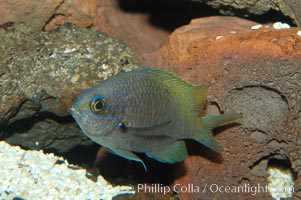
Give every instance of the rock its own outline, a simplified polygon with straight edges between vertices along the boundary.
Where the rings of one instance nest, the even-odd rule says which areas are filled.
[[[229,1],[219,0],[192,0],[190,1],[204,3],[216,9],[221,13],[225,15],[234,15],[246,17],[252,15],[261,15],[271,10],[280,11],[286,16],[289,16],[299,27],[301,24],[301,16],[300,12],[301,6],[301,2],[292,0],[281,0],[276,3],[272,0],[266,1],[261,1],[255,0],[247,1],[227,0]]]
[[[150,13],[146,12],[141,12],[137,13],[121,9],[120,1],[116,0],[62,0],[58,0],[41,2],[32,0],[10,1],[5,0],[0,2],[0,25],[9,22],[23,22],[36,30],[42,30],[51,31],[66,23],[69,23],[78,27],[92,27],[111,36],[121,39],[135,49],[137,55],[139,55],[143,52],[151,52],[163,45],[167,39],[169,32],[159,27],[154,26],[150,21]],[[138,7],[147,5],[151,7],[152,3],[136,2]],[[127,2],[123,2],[123,4],[130,4]]]
[[[136,55],[140,56],[142,53],[151,52],[157,49],[165,43],[167,39],[169,32],[159,27],[153,25],[150,20],[151,15],[150,13],[141,11],[139,12],[128,11],[122,8],[122,4],[127,6],[134,5],[139,9],[139,7],[151,7],[153,3],[142,1],[138,1],[133,4],[127,1],[109,0],[101,0],[97,12],[93,26],[96,29],[106,33],[109,35],[120,39],[126,43],[134,49]]]
[[[176,179],[175,184],[185,185],[193,184],[207,190],[204,192],[179,193],[181,199],[253,199],[255,195],[250,192],[214,192],[217,186],[223,190],[225,186],[237,187],[258,187],[258,183],[264,187],[268,181],[267,165],[273,160],[277,160],[277,165],[282,165],[281,159],[285,161],[285,167],[296,173],[294,190],[296,196],[301,196],[301,155],[300,139],[301,75],[301,38],[297,33],[299,28],[276,30],[272,28],[262,28],[258,30],[251,30],[252,23],[247,23],[233,18],[233,25],[229,26],[231,19],[215,18],[193,20],[191,24],[173,31],[168,43],[157,52],[145,56],[146,62],[152,62],[147,59],[154,59],[153,66],[167,69],[175,72],[190,82],[208,84],[208,104],[217,105],[221,112],[229,113],[234,112],[243,113],[244,117],[238,125],[215,130],[215,137],[220,145],[226,149],[220,155],[194,144],[189,145],[191,156],[182,163],[177,164],[175,172]],[[257,192],[255,198],[264,199],[272,199],[268,192]],[[224,35],[219,39],[215,39],[217,35]],[[212,21],[211,26],[204,27]],[[235,34],[228,33],[235,30]],[[229,19],[229,23],[224,22]]]
[[[213,17],[199,18],[191,20],[190,24],[180,27],[173,32],[169,37],[167,45],[162,46],[159,50],[152,53],[147,54],[147,53],[143,55],[142,60],[146,66],[154,66],[154,62],[157,66],[175,66],[175,68],[171,70],[176,72],[181,69],[177,69],[179,64],[189,66],[195,61],[192,59],[187,45],[192,45],[192,42],[199,41],[207,42],[214,41],[220,36],[224,37],[225,36],[234,35],[237,33],[242,33],[250,31],[250,27],[254,25],[255,23],[251,21],[238,18],[234,17]],[[181,72],[178,73],[182,74]]]
[[[3,24],[9,22],[16,22],[14,23],[23,22],[29,24],[36,29],[37,29],[41,30],[49,20],[55,13],[57,8],[62,4],[63,0],[44,1],[24,0],[13,1],[7,0],[3,0],[0,4],[0,24]]]
[[[238,12],[242,12],[247,15],[248,14],[255,14],[260,15],[270,10],[271,9],[275,9],[277,5],[272,1],[258,1],[254,0],[248,1],[238,1],[232,0],[228,1],[216,0],[211,0],[207,1],[201,0],[193,0],[191,1],[197,2],[206,3],[214,8],[218,9],[222,14],[229,15],[234,15],[240,13]]]
[[[29,0],[13,1],[5,0],[0,2],[0,25],[9,22],[13,22],[18,23],[23,22],[30,26],[36,30],[41,30],[44,28],[47,30],[51,30],[65,23],[70,23],[79,26],[84,27],[88,27],[92,25],[96,10],[97,5],[97,0],[92,0],[86,1],[74,0],[66,1],[62,0],[42,1]]]
[[[282,0],[284,1],[279,1],[279,8],[282,12],[284,15],[288,16],[292,19],[293,19],[295,23],[299,26],[301,26],[301,13],[299,12],[301,8],[301,3],[300,1],[288,0]]]
[[[253,14],[260,15],[271,9],[280,10],[294,20],[296,24],[300,24],[300,15],[298,11],[298,7],[300,3],[289,0],[280,1],[276,3],[272,1],[222,1],[218,0],[204,1],[199,0],[181,1],[172,2],[155,0],[151,1],[144,0],[90,0],[86,1],[76,0],[59,0],[40,2],[31,0],[13,1],[14,2],[5,0],[0,2],[0,24],[8,22],[23,22],[30,26],[36,30],[42,30],[51,31],[66,23],[81,27],[92,27],[111,36],[121,39],[134,49],[136,55],[140,58],[142,54],[151,52],[159,48],[167,41],[168,35],[175,28],[187,23],[192,18],[213,15],[218,15],[210,7],[202,4],[194,3],[195,2],[204,2],[216,9],[225,14],[231,15],[235,14],[239,16]]]
[[[62,3],[57,9],[55,13],[45,25],[44,30],[48,31],[56,28],[67,23],[71,23],[73,26],[82,27],[91,27],[93,24],[94,19],[96,15],[96,11],[98,6],[99,6],[99,1],[97,0],[84,0],[86,1],[78,0],[65,1],[62,2]]]
[[[65,152],[77,145],[90,143],[90,141],[80,134],[81,131],[76,126],[73,120],[69,115],[68,110],[74,99],[81,91],[90,87],[96,83],[122,70],[129,70],[138,67],[138,63],[132,52],[125,44],[118,40],[105,36],[94,30],[75,28],[69,26],[65,26],[55,31],[47,33],[48,32],[35,31],[22,24],[7,24],[1,27],[0,32],[1,43],[0,50],[0,89],[1,93],[0,104],[0,137],[8,141],[13,144],[17,144],[30,149],[51,149],[61,152]]]

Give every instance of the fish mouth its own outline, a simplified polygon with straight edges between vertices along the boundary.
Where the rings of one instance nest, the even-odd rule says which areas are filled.
[[[81,109],[80,109],[75,105],[73,105],[69,110],[69,112],[71,115],[75,120],[77,124],[84,133],[89,136],[91,134],[88,134],[85,132],[87,128],[82,122],[84,120],[84,116]]]
[[[77,104],[73,104],[71,108],[70,107],[69,112],[73,118],[74,118],[77,123],[77,124],[85,134],[86,135],[90,137],[98,136],[98,135],[102,133],[102,131],[91,124],[91,121],[86,119],[87,115],[84,110],[80,109]]]
[[[104,126],[103,124],[99,124],[99,122],[92,117],[91,118],[91,113],[84,109],[81,109],[76,103],[74,104],[73,104],[69,110],[69,112],[73,118],[74,118],[77,123],[77,124],[86,135],[90,137],[95,137],[104,136],[110,134],[115,127],[116,127],[118,123],[117,122],[103,128],[102,126]]]
[[[80,109],[75,109],[77,108],[73,105],[70,109],[69,112],[76,121],[77,121],[82,117],[82,113],[81,113]]]

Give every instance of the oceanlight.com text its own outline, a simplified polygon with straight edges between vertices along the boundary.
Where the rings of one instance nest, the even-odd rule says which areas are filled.
[[[267,185],[256,184],[258,185],[245,184],[238,186],[223,185],[213,184],[206,184],[202,186],[193,184],[184,185],[178,184],[173,185],[175,186],[165,186],[162,184],[138,184],[137,191],[139,193],[143,192],[144,193],[163,193],[164,195],[172,192],[181,193],[243,193],[253,195],[253,196],[259,193],[266,193],[270,191],[280,192],[284,192],[289,191],[293,193],[294,189],[293,187],[281,188],[270,188],[269,189]]]

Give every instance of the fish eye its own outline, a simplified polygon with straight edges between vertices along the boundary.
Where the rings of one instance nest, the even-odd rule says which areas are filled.
[[[98,113],[102,113],[100,112],[104,111],[105,107],[106,107],[106,103],[105,99],[101,98],[96,98],[98,99],[93,99],[91,102],[90,109],[91,107],[91,111],[97,114]]]

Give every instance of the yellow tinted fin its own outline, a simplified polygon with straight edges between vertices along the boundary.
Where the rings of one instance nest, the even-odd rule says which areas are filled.
[[[162,78],[163,82],[167,83],[169,86],[175,90],[179,90],[179,92],[185,96],[191,104],[192,108],[192,110],[197,112],[198,115],[200,113],[200,109],[204,108],[204,107],[206,103],[207,89],[207,85],[197,85],[191,84],[186,81],[182,78],[173,73],[161,69],[153,68],[139,68],[134,70],[135,71],[146,71],[151,72],[156,76],[158,76]]]
[[[144,163],[137,155],[130,151],[121,149],[113,148],[108,148],[110,151],[117,155],[127,159],[130,160],[134,161],[139,162],[143,165],[145,171],[147,171],[146,165]]]
[[[179,162],[187,158],[188,156],[188,155],[185,143],[184,141],[180,140],[181,141],[177,141],[169,145],[164,145],[164,147],[163,148],[154,150],[150,152],[147,152],[146,155],[151,158],[158,160],[158,161],[172,164],[173,163]]]
[[[230,114],[212,115],[210,115],[202,117],[201,118],[202,127],[207,130],[211,130],[210,131],[215,127],[222,124],[238,119],[242,118],[242,114],[236,113],[230,113]]]
[[[203,110],[206,104],[207,94],[207,85],[195,85],[193,89],[193,109],[199,114],[202,108]]]
[[[205,116],[200,118],[200,123],[201,129],[200,133],[198,133],[191,139],[193,139],[213,150],[217,152],[219,152],[223,150],[224,149],[220,146],[218,144],[214,138],[212,134],[212,129],[217,126],[234,120],[242,118],[242,115],[237,113],[230,113],[232,114],[213,115]]]

